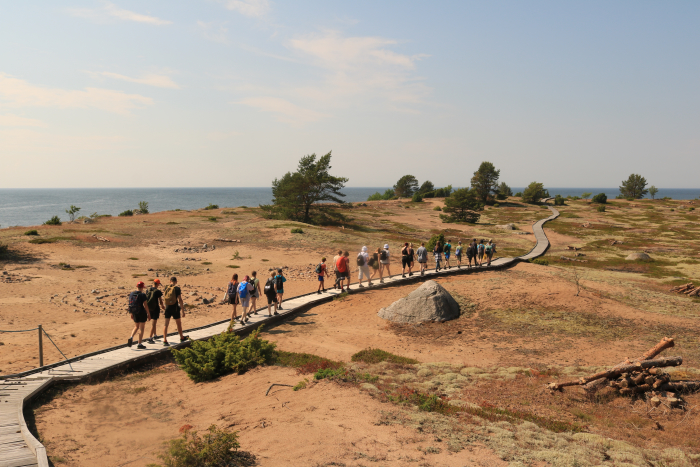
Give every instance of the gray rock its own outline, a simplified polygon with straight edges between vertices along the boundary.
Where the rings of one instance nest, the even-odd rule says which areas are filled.
[[[652,259],[649,255],[643,252],[636,252],[629,255],[625,258],[625,259],[629,261],[651,261]]]
[[[458,318],[460,314],[460,307],[451,295],[437,282],[429,280],[405,297],[400,299],[389,306],[380,310],[378,316],[384,319],[400,323],[417,323],[429,321],[436,321],[440,322]]]
[[[512,223],[507,223],[509,224],[501,225],[496,225],[495,227],[500,229],[509,230],[516,230],[516,226]]]

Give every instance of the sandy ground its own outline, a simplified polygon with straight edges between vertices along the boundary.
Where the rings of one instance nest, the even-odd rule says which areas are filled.
[[[302,378],[293,370],[276,367],[256,369],[243,376],[229,375],[213,383],[194,384],[173,364],[149,373],[146,379],[139,374],[96,385],[83,385],[67,390],[61,398],[43,407],[37,414],[37,425],[55,465],[76,466],[143,466],[156,461],[163,442],[179,436],[178,429],[187,424],[204,431],[211,423],[238,431],[241,448],[255,454],[261,466],[383,465],[388,466],[418,465],[443,466],[488,465],[507,465],[489,450],[480,447],[455,453],[443,448],[440,453],[425,453],[425,448],[442,445],[434,436],[401,426],[381,423],[382,414],[395,408],[378,402],[355,388],[347,388],[323,381],[296,393],[288,387],[274,387],[267,397],[265,393],[272,383],[295,385]]]

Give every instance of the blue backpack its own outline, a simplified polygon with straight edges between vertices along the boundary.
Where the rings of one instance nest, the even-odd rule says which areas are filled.
[[[248,283],[244,281],[245,282],[240,283],[238,290],[239,296],[242,300],[243,299],[247,298],[248,294],[248,288],[247,290]]]

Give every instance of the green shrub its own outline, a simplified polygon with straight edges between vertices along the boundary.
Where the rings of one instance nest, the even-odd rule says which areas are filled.
[[[596,207],[597,212],[606,212],[606,206],[602,205],[600,205]]]
[[[558,206],[562,206],[565,205],[565,199],[560,195],[556,195],[554,200],[554,204]]]
[[[212,222],[217,222],[218,218],[219,217],[214,216],[210,216],[206,219]]]
[[[496,202],[493,204],[493,207],[500,207],[500,203]]]
[[[523,193],[522,195],[522,192],[518,192],[513,196],[518,197],[522,197]]]
[[[689,210],[689,211],[693,211],[696,209],[694,207],[690,207]]]
[[[442,208],[440,206],[436,206],[432,209],[435,211],[442,211]]]
[[[496,199],[502,201],[507,199],[507,196],[505,194],[501,193],[497,193],[496,195]]]
[[[149,212],[149,203],[145,201],[140,201],[139,204],[139,212],[142,214],[148,214]]]
[[[432,236],[426,245],[426,250],[427,248],[428,252],[432,252],[434,249],[438,241],[443,245],[445,244],[445,238],[444,234],[440,233],[441,234],[436,234]]]
[[[7,244],[1,243],[0,244],[0,258],[5,257],[9,255],[9,247]]]
[[[29,230],[24,233],[24,235],[29,236],[38,236],[39,234],[37,230],[35,229],[31,230]]]
[[[334,369],[332,368],[319,369],[314,375],[314,379],[317,380],[331,378],[342,375],[346,373],[346,371],[343,367]]]
[[[533,264],[544,265],[542,266],[547,266],[550,264],[549,263],[548,259],[544,258],[534,258],[536,259],[531,259],[529,262]]]
[[[414,364],[419,363],[417,360],[392,354],[380,349],[368,348],[352,355],[351,360],[354,362],[362,362],[370,364],[374,364],[386,361],[399,364]]]
[[[302,234],[304,233],[303,229],[299,228],[293,228],[292,230],[291,228],[291,233],[296,234]]]
[[[133,216],[133,211],[131,210],[126,210],[121,213],[117,215],[123,217],[129,216]]]
[[[214,210],[219,208],[220,207],[216,204],[211,204],[211,203],[203,209],[208,210]]]
[[[190,347],[182,350],[172,350],[175,360],[194,382],[207,381],[232,372],[241,373],[256,366],[271,363],[274,359],[274,351],[276,344],[258,338],[262,328],[260,327],[242,341],[236,334],[225,332],[215,336],[207,341],[194,341]]]
[[[595,203],[603,204],[607,203],[607,196],[604,194],[606,193],[600,193],[592,197],[591,201]]]
[[[297,391],[303,389],[305,389],[307,386],[307,380],[302,380],[294,386],[292,387],[293,391]]]
[[[239,451],[240,445],[237,439],[237,433],[211,425],[203,435],[185,425],[180,438],[174,439],[165,443],[165,451],[157,456],[166,467],[246,467],[256,465],[256,459],[254,455],[244,451]],[[149,464],[148,467],[164,467],[158,464]]]
[[[312,354],[281,351],[275,351],[273,364],[280,366],[294,368],[301,374],[315,373],[319,370],[328,368],[337,369],[344,365],[340,362],[331,360]]]
[[[412,202],[423,202],[423,198],[420,193],[415,193],[412,197]]]
[[[29,240],[29,243],[36,244],[54,243],[58,240],[55,238],[39,238],[35,239]]]
[[[59,217],[57,216],[53,216],[53,217],[45,222],[44,221],[44,225],[61,225],[62,223]]]

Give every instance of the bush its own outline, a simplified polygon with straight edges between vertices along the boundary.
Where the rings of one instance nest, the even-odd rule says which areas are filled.
[[[556,195],[555,197],[554,204],[558,206],[562,206],[565,205],[565,199],[560,195]]]
[[[596,212],[606,212],[606,207],[604,205],[601,205],[597,206],[596,210],[598,211]]]
[[[321,369],[331,368],[336,369],[344,365],[340,362],[331,360],[311,354],[280,351],[275,351],[273,364],[285,367],[295,368],[299,374],[315,373]]]
[[[29,236],[38,236],[39,234],[37,230],[35,229],[31,230],[29,230],[24,233],[24,235]]]
[[[498,193],[496,196],[496,199],[502,201],[507,199],[507,196],[502,193]]]
[[[133,211],[131,210],[126,210],[119,214],[118,215],[118,216],[123,217],[129,216],[133,216]]]
[[[427,249],[429,253],[432,253],[438,241],[443,245],[445,244],[445,238],[444,234],[440,233],[432,236],[426,245],[426,249]]]
[[[435,211],[442,211],[442,208],[440,206],[436,206],[432,209]]]
[[[212,210],[219,209],[219,206],[216,204],[214,204],[210,203],[209,205],[202,209],[208,210]]]
[[[256,456],[244,451],[238,451],[240,445],[237,439],[237,433],[211,425],[205,434],[201,436],[187,424],[181,429],[182,437],[165,442],[165,452],[157,456],[168,467],[207,467],[218,466],[241,467],[252,466],[256,464]],[[149,464],[149,467],[163,467],[157,464]]]
[[[346,369],[342,368],[332,369],[334,368],[319,369],[314,375],[314,380],[319,380],[329,378],[333,378],[342,375],[346,373]]]
[[[546,266],[549,265],[549,261],[545,258],[536,258],[531,260],[530,259],[530,263],[535,264],[542,265]]]
[[[207,220],[213,222],[217,222],[218,218],[219,217],[214,216],[211,216],[207,217]]]
[[[142,214],[148,214],[149,212],[149,203],[145,201],[140,201],[139,204],[139,212]]]
[[[523,193],[522,195],[522,192],[518,192],[513,196],[518,197],[522,197]]]
[[[417,360],[392,354],[380,349],[368,348],[359,352],[351,356],[351,361],[356,362],[362,362],[370,364],[374,364],[386,361],[399,364],[415,364],[419,363]]]
[[[44,225],[61,225],[62,223],[59,217],[57,216],[53,216],[53,217],[45,222]]]
[[[595,203],[603,204],[607,203],[607,196],[604,194],[606,193],[600,193],[592,197],[591,201]]]
[[[415,193],[412,197],[412,202],[423,202],[423,198],[420,193]]]
[[[291,233],[296,234],[303,234],[304,232],[302,228],[293,228],[292,230],[291,228]]]
[[[522,196],[522,200],[527,203],[533,204],[538,203],[541,199],[549,196],[548,191],[544,188],[542,183],[536,182],[532,182],[524,191]]]
[[[500,207],[500,203],[496,202],[493,204],[493,207]]]
[[[274,359],[274,351],[276,344],[260,339],[259,335],[262,327],[260,327],[242,341],[236,334],[225,332],[205,341],[194,341],[190,347],[182,350],[172,350],[175,360],[194,382],[207,381],[232,372],[240,374],[256,366],[271,363]]]
[[[423,194],[423,197],[426,198],[434,198],[435,196],[435,191],[431,191]]]
[[[0,244],[0,258],[5,257],[9,255],[9,247],[7,244],[1,243]]]

